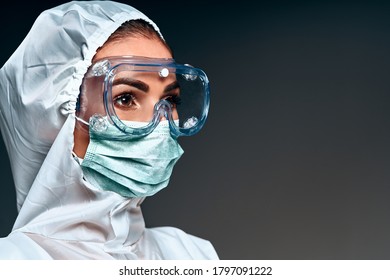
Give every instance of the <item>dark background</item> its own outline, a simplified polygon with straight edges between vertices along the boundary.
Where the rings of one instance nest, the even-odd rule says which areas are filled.
[[[144,202],[143,207],[147,226],[174,226],[211,241],[222,259],[390,259],[390,82],[390,4],[378,1],[272,1],[268,2],[240,1],[231,4],[199,1],[126,1],[154,20],[173,49],[179,62],[192,64],[205,70],[211,82],[212,95],[209,119],[204,128],[198,135],[180,140],[185,153],[176,167],[169,187]],[[25,5],[17,1],[2,6],[1,29],[1,66],[24,38],[40,11],[58,4],[63,1],[38,1]],[[1,142],[0,236],[8,235],[16,215],[15,197],[8,159]]]

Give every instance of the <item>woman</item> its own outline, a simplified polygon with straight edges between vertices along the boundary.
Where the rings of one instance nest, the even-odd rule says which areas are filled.
[[[178,229],[169,227],[146,229],[140,207],[143,199],[166,187],[174,165],[183,152],[177,141],[177,137],[196,133],[200,130],[207,116],[208,106],[208,79],[201,70],[173,62],[171,51],[154,23],[142,13],[126,5],[109,1],[77,1],[64,4],[44,12],[38,17],[26,38],[0,71],[1,130],[10,159],[16,188],[19,213],[12,232],[0,241],[0,259],[218,259],[213,247],[208,241],[189,235]]]

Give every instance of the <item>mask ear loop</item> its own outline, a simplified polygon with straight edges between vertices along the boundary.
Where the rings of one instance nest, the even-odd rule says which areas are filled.
[[[81,123],[87,126],[89,128],[87,129],[83,126],[80,127],[83,129],[88,131],[90,126],[89,122],[88,122],[81,118],[77,116],[80,112],[81,108],[81,97],[83,90],[84,79],[83,82],[80,86],[79,90],[79,94],[77,98],[75,109],[75,119]]]
[[[75,119],[80,122],[88,126],[91,125],[89,123],[82,119],[77,116],[75,116]]]
[[[89,123],[77,116],[77,115],[80,111],[81,109],[81,100],[80,102],[81,93],[80,93],[77,99],[75,111],[76,111],[75,119],[85,125],[89,127]],[[84,129],[86,128],[81,128]],[[81,86],[80,87],[81,89]]]
[[[78,112],[79,113],[81,109],[81,92],[78,96],[76,104],[75,112],[76,111],[75,119],[85,125],[89,127],[89,123],[77,116]],[[83,86],[80,86],[80,93],[81,91],[81,87]]]

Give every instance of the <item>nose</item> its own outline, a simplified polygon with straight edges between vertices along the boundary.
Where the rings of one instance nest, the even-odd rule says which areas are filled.
[[[168,108],[169,104],[163,104],[168,102],[166,101],[155,98],[149,98],[146,100],[144,100],[143,106],[143,110],[142,115],[143,113],[143,119],[151,121],[152,119],[157,117],[158,120],[166,120],[168,115]]]
[[[150,98],[147,102],[144,103],[142,112],[140,112],[142,115],[142,119],[145,121],[150,121],[154,119],[161,121],[163,120],[167,120],[169,115],[171,111],[171,105],[167,100]]]
[[[169,102],[165,100],[161,100],[157,102],[155,109],[157,110],[158,116],[160,118],[160,122],[162,120],[167,120],[169,111],[170,111],[171,107]]]

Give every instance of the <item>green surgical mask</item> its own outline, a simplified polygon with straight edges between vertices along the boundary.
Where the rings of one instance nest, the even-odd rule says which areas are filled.
[[[141,138],[127,140],[123,140],[102,139],[97,132],[90,131],[90,142],[84,159],[81,164],[86,179],[94,185],[104,190],[113,191],[125,197],[143,197],[150,196],[167,186],[174,166],[183,153],[183,151],[176,139],[173,139],[170,133],[170,129],[167,121],[162,121],[151,133]],[[121,132],[115,127],[110,124],[106,132],[114,136]]]

